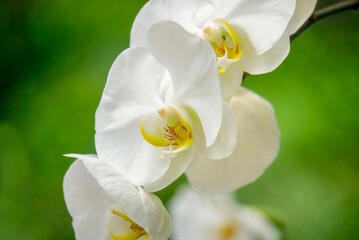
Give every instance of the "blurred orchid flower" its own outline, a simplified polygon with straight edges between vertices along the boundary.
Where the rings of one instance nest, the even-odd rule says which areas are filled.
[[[101,161],[94,156],[74,155],[68,155],[81,159],[74,162],[70,167],[65,175],[63,184],[65,201],[68,209],[73,219],[73,226],[77,240],[120,240],[124,239],[131,240],[168,240],[171,230],[171,224],[169,216],[159,198],[152,194],[147,193],[140,187],[136,187],[131,184],[125,179],[113,168],[104,161]]]
[[[191,33],[201,37],[208,42],[213,49],[217,59],[218,71],[220,75],[223,98],[227,100],[233,95],[241,84],[243,73],[258,74],[270,72],[279,66],[289,53],[290,45],[289,35],[296,31],[299,27],[312,12],[317,0],[298,0],[296,5],[296,0],[231,0],[227,1],[221,0],[151,0],[141,9],[134,22],[131,33],[131,46],[147,45],[146,33],[153,23],[164,21],[173,21],[178,23]]]
[[[279,229],[272,223],[258,210],[252,207],[238,204],[231,195],[210,195],[202,193],[187,187],[181,188],[171,201],[169,206],[169,210],[173,225],[173,229],[172,240],[255,240],[259,239],[264,240],[279,240],[281,235]]]
[[[102,98],[96,113],[96,147],[99,158],[108,161],[124,176],[137,186],[144,186],[147,191],[155,191],[167,186],[184,172],[195,158],[197,152],[201,151],[205,153],[207,148],[221,157],[225,157],[232,154],[236,145],[235,116],[228,104],[222,101],[215,58],[209,45],[204,43],[200,38],[189,33],[176,23],[170,22],[160,22],[152,26],[147,35],[148,47],[133,47],[121,53],[112,66]],[[216,141],[220,128],[225,132],[220,133],[224,141]],[[233,126],[232,128],[220,127],[224,125]]]

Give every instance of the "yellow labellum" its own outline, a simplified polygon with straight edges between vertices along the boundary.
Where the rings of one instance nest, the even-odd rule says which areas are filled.
[[[193,140],[192,133],[192,128],[189,123],[186,122],[175,108],[166,106],[162,107],[156,112],[149,114],[142,119],[140,127],[141,133],[144,139],[149,143],[157,147],[164,147],[169,146],[175,150],[188,148],[191,144]]]
[[[237,230],[235,224],[233,222],[229,222],[225,224],[224,224],[218,228],[218,232],[219,236],[218,240],[229,240],[234,239],[235,235],[237,235]]]
[[[233,28],[226,20],[221,18],[217,18],[216,22],[203,28],[203,35],[206,40],[210,43],[214,50],[217,56],[218,60],[218,69],[219,73],[225,72],[229,66],[234,62],[238,61],[241,57],[244,51],[240,49],[240,45],[237,34]]]
[[[111,213],[115,215],[120,217],[127,222],[130,223],[129,231],[127,231],[127,233],[119,235],[114,233],[113,231],[109,230],[108,231],[110,235],[113,240],[137,240],[143,237],[144,237],[143,240],[148,240],[149,236],[149,234],[140,226],[127,216],[127,215],[120,211],[115,209],[111,209]]]

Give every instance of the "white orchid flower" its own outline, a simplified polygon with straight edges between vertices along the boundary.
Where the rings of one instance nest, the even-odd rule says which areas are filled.
[[[147,193],[140,187],[136,187],[131,184],[125,179],[113,168],[104,161],[101,161],[93,156],[71,155],[69,156],[81,158],[83,160],[76,160],[70,167],[65,176],[63,185],[65,201],[68,209],[73,219],[73,226],[77,240],[167,240],[171,232],[171,224],[169,216],[159,198],[152,194]]]
[[[279,132],[272,107],[268,102],[255,94],[242,88],[227,104],[221,100],[214,56],[210,47],[202,42],[199,38],[188,33],[178,25],[172,22],[161,22],[153,25],[148,34],[149,50],[145,47],[138,47],[130,49],[121,54],[112,67],[104,93],[96,115],[96,146],[100,159],[105,159],[135,185],[144,186],[147,191],[156,191],[165,187],[185,172],[190,182],[194,187],[213,192],[225,192],[232,191],[257,179],[276,157],[279,149]],[[177,43],[177,48],[172,47]]]
[[[156,191],[168,185],[182,174],[195,159],[197,152],[210,155],[214,154],[223,157],[230,155],[236,146],[236,134],[235,117],[228,104],[222,102],[215,57],[210,46],[198,37],[187,32],[178,24],[171,22],[161,22],[153,25],[147,33],[148,47],[133,47],[121,53],[112,66],[102,98],[96,113],[96,147],[99,158],[108,161],[135,185],[142,186],[149,191]],[[218,135],[222,136],[222,141],[216,141]],[[220,127],[222,125],[234,127]]]
[[[223,98],[227,100],[235,93],[241,83],[243,72],[254,74],[260,74],[269,72],[277,68],[289,53],[290,45],[289,35],[299,27],[305,17],[309,17],[315,4],[314,0],[298,0],[296,12],[295,12],[296,0],[188,0],[151,0],[141,9],[134,22],[131,33],[131,46],[147,45],[146,33],[152,24],[162,21],[173,21],[178,23],[191,33],[199,36],[207,41],[213,49],[217,57],[218,71],[220,75]],[[291,21],[289,29],[287,29],[289,21]]]
[[[242,87],[241,87],[234,96],[230,99],[229,104],[235,115],[236,121],[236,126],[230,126],[226,125],[221,127],[227,127],[232,129],[236,128],[237,140],[234,153],[224,158],[218,156],[199,153],[196,156],[196,161],[193,162],[186,172],[189,182],[195,187],[210,192],[228,192],[233,191],[257,179],[272,162],[277,156],[279,149],[280,134],[273,109],[270,103],[256,94]],[[221,141],[221,133],[217,141]],[[222,141],[227,141],[225,137]],[[225,131],[221,129],[220,133]]]
[[[238,204],[231,195],[218,196],[201,193],[189,188],[181,188],[171,201],[169,206],[169,210],[173,225],[172,240],[255,240],[259,239],[264,240],[280,240],[280,232],[261,212],[254,208]]]

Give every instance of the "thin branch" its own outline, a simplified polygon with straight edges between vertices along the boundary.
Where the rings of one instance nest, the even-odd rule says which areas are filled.
[[[347,1],[342,1],[319,10],[315,11],[311,16],[302,26],[296,33],[291,36],[291,42],[308,28],[320,20],[340,12],[348,10],[354,10],[354,11],[359,9],[359,0],[345,0]]]

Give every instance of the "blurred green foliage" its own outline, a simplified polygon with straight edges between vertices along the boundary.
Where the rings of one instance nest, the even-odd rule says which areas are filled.
[[[128,46],[131,24],[137,12],[146,1],[142,0],[101,1],[83,0],[74,1],[64,0],[51,1],[36,0],[32,1],[0,1],[0,75],[0,233],[1,239],[74,239],[71,222],[62,197],[62,177],[73,160],[61,156],[66,153],[94,153],[94,114],[104,86],[109,68],[118,54]],[[245,203],[269,207],[284,219],[288,239],[310,240],[315,239],[359,239],[359,149],[357,145],[359,141],[359,64],[359,16],[351,11],[327,18],[313,26],[293,42],[290,55],[280,67],[272,73],[259,76],[251,76],[245,79],[244,86],[255,91],[271,102],[275,108],[282,134],[281,141],[281,150],[278,158],[258,181],[237,191],[238,199]],[[186,179],[182,178],[167,189],[157,193],[165,202],[170,198],[179,183]]]

